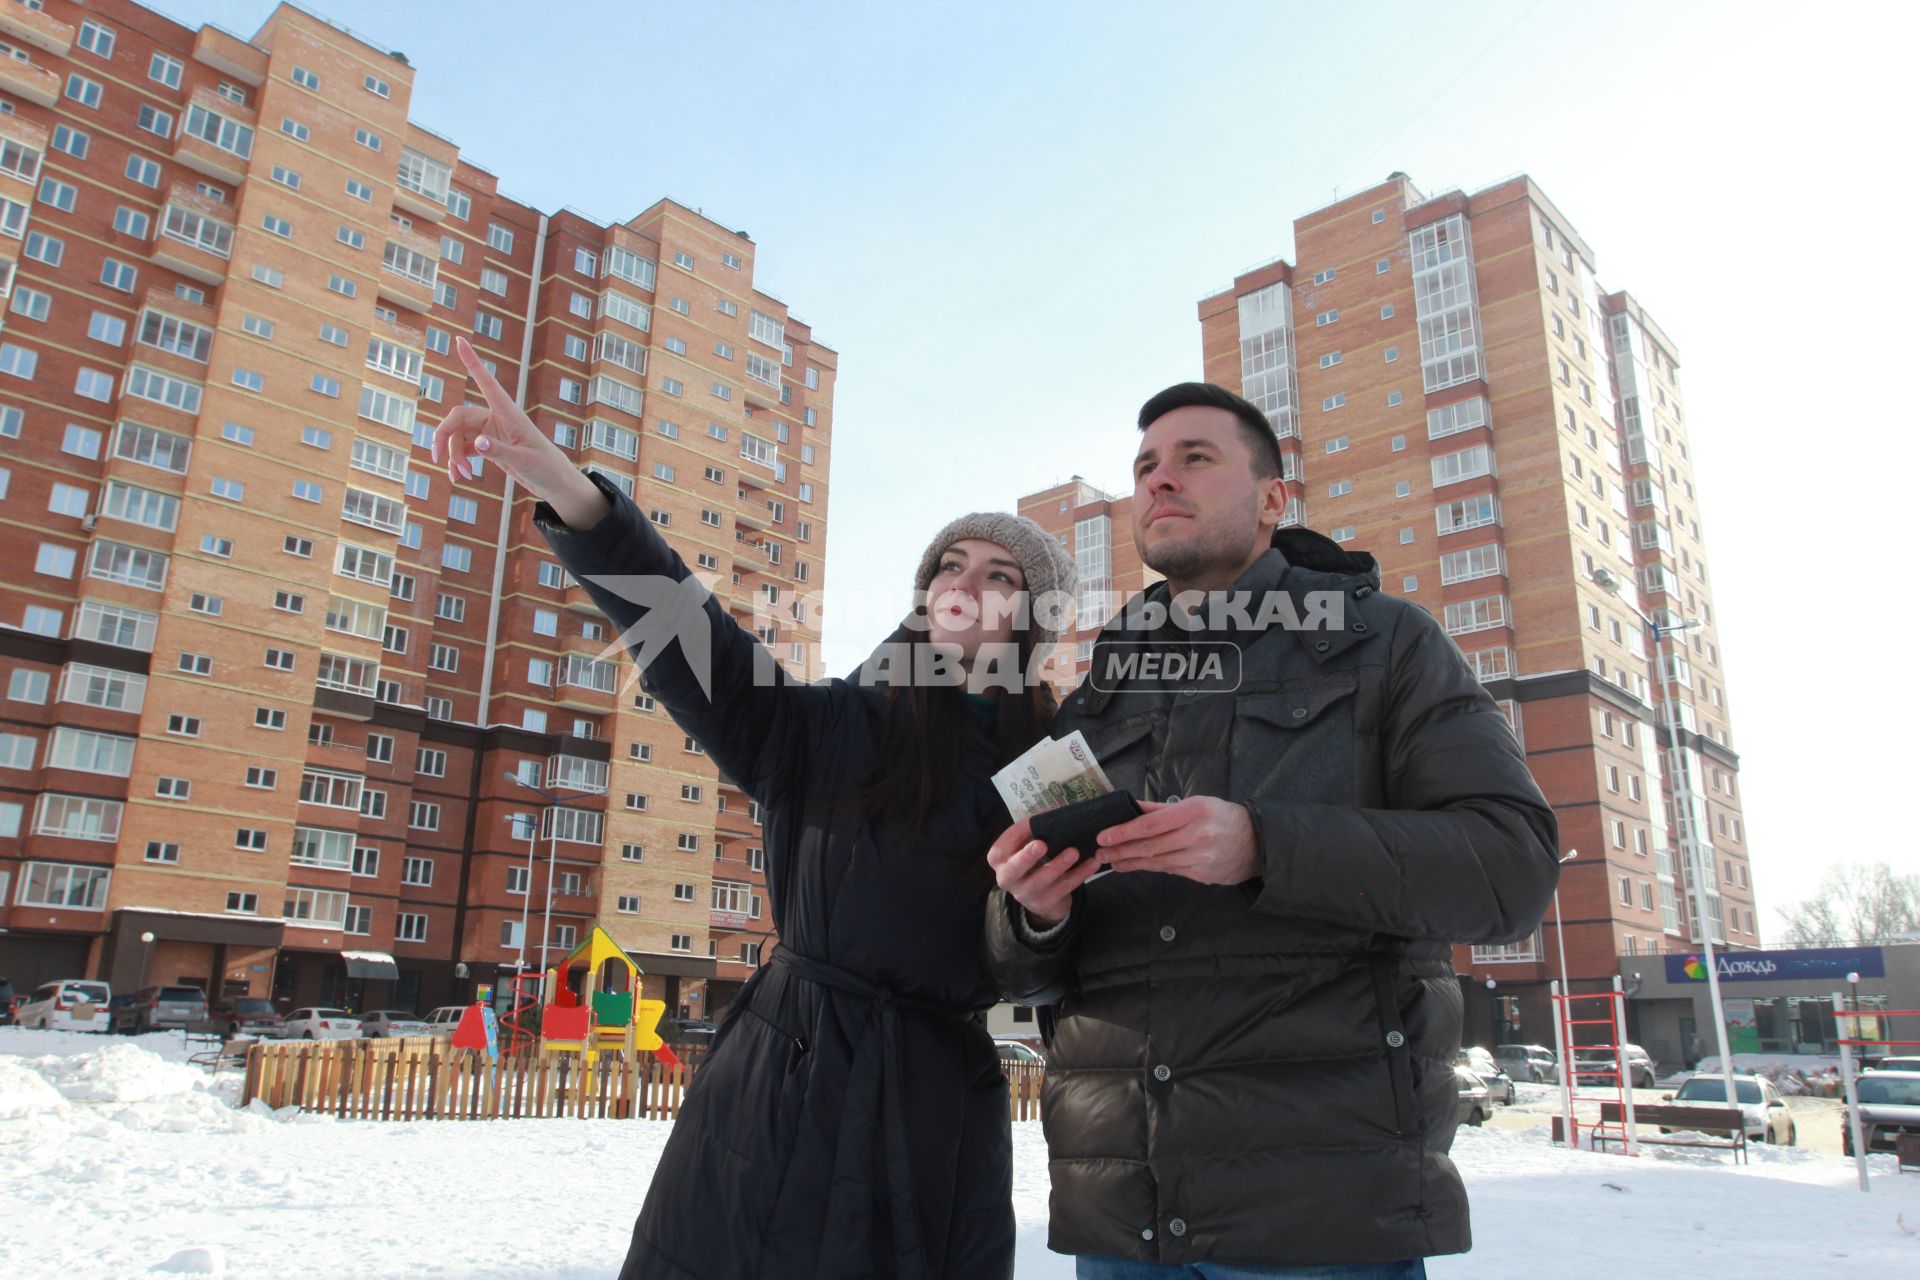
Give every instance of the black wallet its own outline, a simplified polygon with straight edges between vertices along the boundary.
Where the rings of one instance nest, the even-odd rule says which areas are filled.
[[[1036,815],[1029,821],[1032,836],[1046,845],[1048,859],[1067,848],[1076,849],[1084,858],[1097,852],[1096,839],[1100,832],[1139,816],[1144,812],[1128,791],[1121,790],[1055,808]]]

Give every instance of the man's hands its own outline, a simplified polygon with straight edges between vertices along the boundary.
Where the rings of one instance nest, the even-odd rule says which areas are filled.
[[[1072,893],[1101,868],[1098,858],[1080,856],[1075,850],[1067,849],[1043,862],[1047,852],[1045,844],[1032,838],[1029,820],[1022,819],[1002,834],[988,851],[987,860],[995,873],[997,884],[1021,905],[1034,925],[1045,929],[1061,922],[1068,915]]]
[[[1250,815],[1243,805],[1210,796],[1195,796],[1173,803],[1141,801],[1144,814],[1100,833],[1097,848],[1084,856],[1071,849],[1043,862],[1047,846],[1032,839],[1029,821],[1019,821],[996,840],[987,855],[998,885],[1023,907],[1034,924],[1045,929],[1067,916],[1072,894],[1105,865],[1120,873],[1147,871],[1180,876],[1208,885],[1237,885],[1260,876],[1263,870]]]
[[[1142,801],[1143,815],[1105,830],[1098,838],[1098,857],[1119,873],[1149,871],[1181,876],[1205,885],[1237,885],[1258,876],[1263,872],[1250,814],[1243,805],[1211,796],[1192,796],[1174,803]]]
[[[485,399],[485,405],[462,404],[449,412],[434,432],[432,450],[433,461],[446,464],[450,482],[474,478],[467,460],[477,455],[492,459],[525,488],[549,503],[572,530],[589,529],[607,514],[609,506],[605,497],[576,467],[552,440],[547,438],[486,369],[466,339],[456,338],[456,352]]]

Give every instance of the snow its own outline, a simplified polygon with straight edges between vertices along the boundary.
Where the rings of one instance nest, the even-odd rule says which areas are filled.
[[[197,1046],[165,1033],[134,1039],[0,1028],[0,1185],[8,1188],[0,1273],[15,1279],[130,1276],[311,1277],[608,1280],[618,1272],[630,1228],[672,1124],[664,1122],[556,1120],[484,1122],[363,1123],[236,1105],[237,1076],[184,1065]],[[1855,1189],[1853,1162],[1809,1148],[1755,1147],[1745,1168],[1716,1153],[1657,1148],[1638,1159],[1553,1148],[1543,1125],[1555,1091],[1522,1084],[1521,1103],[1482,1128],[1461,1130],[1453,1152],[1472,1193],[1476,1247],[1468,1256],[1429,1260],[1434,1280],[1534,1280],[1554,1258],[1573,1276],[1598,1275],[1647,1257],[1751,1280],[1796,1280],[1810,1274],[1920,1274],[1920,1176],[1897,1176],[1891,1157],[1874,1157],[1871,1195]],[[1068,1280],[1073,1264],[1044,1247],[1048,1180],[1039,1124],[1014,1125],[1019,1278]]]

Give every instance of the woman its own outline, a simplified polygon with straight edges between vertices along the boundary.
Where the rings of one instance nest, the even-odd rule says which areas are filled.
[[[763,809],[768,892],[781,946],[730,1004],[657,1168],[635,1229],[622,1280],[798,1280],[803,1277],[999,1278],[1012,1276],[1011,1150],[1006,1088],[991,1039],[973,1015],[995,1001],[978,942],[992,878],[982,855],[1009,820],[989,776],[1046,732],[1054,702],[1043,682],[992,698],[949,687],[877,687],[860,678],[805,685],[788,678],[712,598],[672,618],[672,635],[709,637],[704,655],[630,636],[645,687]],[[687,596],[606,589],[596,575],[689,577],[683,563],[623,493],[581,471],[515,407],[462,339],[458,352],[487,402],[454,409],[434,434],[434,457],[458,477],[474,455],[491,458],[542,499],[534,519],[564,564],[623,635],[650,612],[624,595],[664,602]],[[914,585],[928,593],[924,638],[969,663],[987,642],[1013,643],[1023,672],[1029,653],[1057,637],[1034,622],[1016,628],[1007,605],[1072,587],[1073,565],[1052,537],[1019,516],[975,515],[953,522],[927,549]],[[904,624],[891,641],[916,638]]]

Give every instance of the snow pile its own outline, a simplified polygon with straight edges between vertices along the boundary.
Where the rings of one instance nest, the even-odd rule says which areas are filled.
[[[133,1103],[194,1093],[203,1087],[207,1078],[205,1071],[164,1060],[150,1050],[131,1043],[113,1043],[80,1056],[45,1056],[28,1061],[31,1068],[40,1072],[63,1096],[74,1101],[109,1103]]]
[[[41,1074],[26,1065],[18,1058],[0,1056],[0,1121],[16,1119],[37,1112],[66,1110],[67,1105],[60,1092]]]

